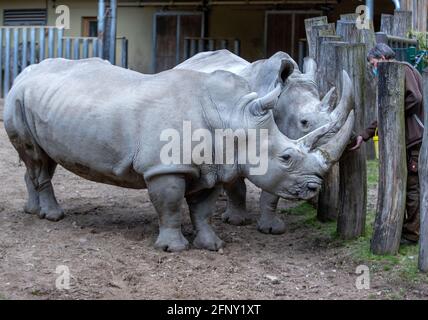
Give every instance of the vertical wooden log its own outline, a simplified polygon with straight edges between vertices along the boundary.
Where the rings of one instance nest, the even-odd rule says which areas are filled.
[[[318,67],[321,59],[320,56],[321,47],[322,43],[326,42],[335,41],[341,41],[341,37],[336,35],[321,35],[317,37],[316,56],[316,60]],[[325,92],[321,95],[323,96],[326,92]]]
[[[345,153],[339,162],[339,169],[340,173],[339,182],[339,211],[337,229],[338,235],[343,239],[351,239],[356,238],[364,234],[366,217],[367,201],[366,158],[365,146],[364,146],[357,151]],[[365,126],[365,72],[366,74],[365,44],[348,44],[340,46],[336,46],[337,66],[338,92],[341,92],[342,83],[339,82],[341,79],[340,75],[343,69],[347,72],[353,82],[355,119],[354,132],[361,132]]]
[[[365,95],[365,127],[368,127],[373,121],[377,119],[377,110],[376,105],[377,99],[376,95],[377,89],[377,83],[374,75],[370,66],[366,63],[366,76],[365,83],[366,85],[364,93]],[[376,38],[372,21],[371,21],[369,29],[363,29],[360,31],[362,36],[361,39],[366,47],[366,56],[371,49],[376,45]],[[373,139],[365,143],[367,159],[371,160],[376,158],[375,149]]]
[[[407,168],[406,153],[404,107],[404,64],[399,62],[383,62],[379,64],[378,99],[378,121],[380,162],[379,169],[379,179],[377,211],[375,220],[373,237],[371,243],[371,251],[375,254],[397,254],[399,247],[405,210],[406,194]]]
[[[308,45],[309,52],[309,56],[313,58],[315,58],[315,50],[314,52],[315,41],[312,37],[312,27],[315,26],[322,25],[326,25],[328,22],[326,15],[321,17],[316,17],[303,20],[305,21],[306,36]]]
[[[420,236],[419,261],[418,265],[421,272],[428,272],[428,178],[428,129],[425,129],[423,143],[420,156],[419,167],[420,195],[420,213],[421,217]],[[423,73],[424,95],[424,110],[425,118],[424,123],[426,128],[428,121],[428,68]]]
[[[348,14],[341,14],[340,16],[340,20],[345,21],[353,22],[355,23],[360,15],[359,13],[350,13]]]
[[[317,219],[323,222],[337,219],[339,208],[339,165],[335,164],[331,169],[329,173],[325,176],[322,188],[319,194],[317,210]],[[320,95],[322,98],[332,87],[336,86],[336,64],[337,58],[335,48],[338,45],[345,45],[346,43],[338,41],[326,41],[321,43],[318,64],[317,81],[319,89]]]
[[[389,14],[381,14],[381,23],[380,32],[382,32],[389,35],[392,35],[393,23],[394,16]]]
[[[412,11],[396,10],[394,13],[392,35],[400,37],[406,37],[407,39],[407,34],[412,28]]]
[[[312,26],[311,31],[311,41],[312,41],[311,45],[313,49],[313,54],[315,55],[311,56],[311,57],[317,61],[317,53],[319,49],[318,48],[318,37],[320,36],[320,32],[329,33],[327,34],[334,35],[335,33],[335,24],[331,23],[329,24],[314,26]]]
[[[338,22],[337,20],[337,35],[341,36],[344,42],[345,41],[351,43],[361,43],[362,41],[362,35],[355,22],[347,21],[343,21],[339,20]]]

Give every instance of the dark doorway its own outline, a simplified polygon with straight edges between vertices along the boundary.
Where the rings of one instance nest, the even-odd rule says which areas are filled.
[[[156,13],[154,20],[154,33],[153,46],[154,50],[153,55],[153,72],[160,72],[172,68],[183,61],[184,51],[184,37],[203,37],[203,13],[169,12],[167,13]]]
[[[265,49],[266,57],[269,57],[279,51],[283,51],[287,53],[296,61],[298,60],[299,40],[300,39],[306,38],[304,19],[322,15],[321,11],[309,11],[270,11],[266,12],[265,21]]]

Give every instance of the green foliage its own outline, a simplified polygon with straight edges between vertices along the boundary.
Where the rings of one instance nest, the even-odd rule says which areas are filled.
[[[412,38],[417,39],[419,44],[419,50],[428,51],[428,33],[426,32],[418,32],[413,30],[409,32],[409,37]],[[424,60],[426,67],[428,64],[428,55],[425,55]]]

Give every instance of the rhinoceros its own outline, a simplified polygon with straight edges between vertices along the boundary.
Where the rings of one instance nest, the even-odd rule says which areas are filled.
[[[253,92],[245,79],[227,71],[205,73],[189,70],[171,70],[153,75],[145,75],[118,67],[97,58],[75,60],[49,59],[25,69],[16,79],[5,101],[4,125],[10,140],[27,168],[25,179],[29,197],[23,211],[54,221],[61,219],[64,214],[55,197],[51,180],[58,165],[88,180],[127,188],[146,189],[159,217],[159,233],[154,247],[168,251],[180,251],[188,248],[189,243],[181,231],[181,204],[186,199],[196,235],[193,244],[196,248],[218,250],[224,244],[208,223],[222,184],[229,184],[243,176],[257,186],[280,197],[305,199],[313,197],[321,185],[323,176],[343,152],[352,130],[354,115],[352,110],[343,125],[338,128],[337,123],[330,123],[298,140],[292,140],[283,135],[276,126],[271,109],[277,106],[281,83],[265,96],[260,97]],[[267,144],[268,171],[264,174],[252,174],[253,164],[234,162],[230,164],[198,163],[192,159],[190,163],[165,163],[160,155],[165,145],[162,136],[165,130],[174,130],[183,136],[183,124],[191,121],[192,127],[211,131],[215,128],[265,130],[269,135],[258,144]],[[326,142],[324,137],[334,135]]]
[[[287,54],[283,52],[278,52],[268,59],[259,60],[253,63],[247,61],[225,49],[199,53],[175,67],[175,69],[194,70],[210,73],[219,70],[226,70],[241,76],[248,80],[252,89],[260,95],[267,94],[281,79],[282,75],[280,70],[284,70],[283,66],[288,64],[288,69],[292,68],[293,72],[287,78],[282,88],[278,103],[274,110],[274,119],[280,131],[288,137],[294,139],[300,138],[312,131],[332,121],[342,121],[352,106],[341,102],[335,110],[334,105],[336,99],[335,88],[330,88],[321,101],[316,79],[316,62],[310,58],[305,58],[303,74],[299,69],[295,61]],[[250,219],[245,207],[246,186],[244,180],[240,179],[233,186],[225,187],[228,198],[228,206],[222,217],[223,221],[236,225],[249,223]],[[263,233],[280,234],[285,232],[285,225],[282,219],[276,214],[276,210],[279,198],[263,190],[260,201],[261,214],[257,224],[258,230]],[[347,102],[352,88],[349,78],[346,74],[343,78],[344,83],[342,95]]]

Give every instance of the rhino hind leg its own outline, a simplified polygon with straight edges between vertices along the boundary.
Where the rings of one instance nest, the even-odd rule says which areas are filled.
[[[220,193],[220,188],[218,187],[211,189],[202,191],[195,195],[186,198],[189,208],[191,218],[196,234],[193,244],[196,248],[216,251],[223,247],[224,243],[216,234],[209,223],[210,218],[214,212],[216,201]]]
[[[51,181],[55,171],[57,164],[51,159],[37,146],[28,146],[19,153],[27,168],[25,178],[28,194],[28,199],[27,203],[24,207],[24,212],[32,214],[36,214],[41,218],[45,218],[52,221],[58,221],[64,217],[64,212],[57,202],[54,192],[53,186]]]
[[[239,179],[234,183],[229,185],[225,185],[224,188],[226,192],[228,200],[227,205],[226,211],[222,214],[222,218],[223,222],[228,223],[232,225],[245,225],[251,223],[251,218],[247,212],[246,207],[246,185],[244,179]]]
[[[283,220],[276,214],[277,205],[280,198],[265,191],[262,191],[260,199],[260,205],[261,215],[258,220],[257,225],[257,229],[261,232],[267,234],[283,234],[285,231],[285,224]]]
[[[181,229],[182,219],[182,205],[184,198],[186,183],[184,176],[180,175],[161,175],[151,178],[147,183],[147,185],[150,199],[154,206],[159,216],[159,234],[155,243],[155,247],[164,251],[173,252],[178,252],[188,249],[189,243],[182,233]]]

